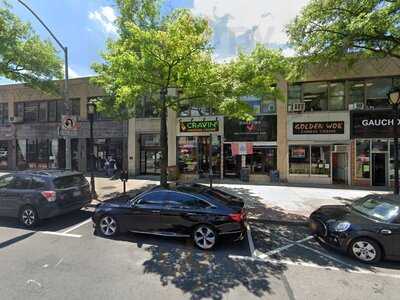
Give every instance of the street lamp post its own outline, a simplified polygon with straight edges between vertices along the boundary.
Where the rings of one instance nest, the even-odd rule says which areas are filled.
[[[400,92],[400,88],[394,88],[389,92],[388,96],[389,100],[392,105],[393,109],[393,114],[394,124],[393,128],[394,150],[394,193],[395,195],[399,195],[399,162],[398,164],[399,157],[399,153],[398,130],[399,114]]]
[[[34,17],[38,20],[51,36],[62,50],[64,53],[64,65],[65,69],[64,76],[64,104],[66,113],[69,114],[71,113],[71,107],[69,99],[69,87],[68,82],[69,78],[68,69],[68,48],[61,43],[60,41],[50,29],[44,22],[25,2],[21,0],[17,0],[20,4],[24,6],[27,10],[31,12]],[[72,160],[71,153],[71,144],[70,137],[66,137],[66,169],[69,170],[72,168],[71,161]]]
[[[93,128],[94,116],[96,112],[96,105],[94,101],[89,101],[87,104],[87,112],[89,120],[90,126],[90,175],[91,193],[93,198],[96,198],[97,195],[95,189],[94,168],[95,170],[94,153],[94,145]]]

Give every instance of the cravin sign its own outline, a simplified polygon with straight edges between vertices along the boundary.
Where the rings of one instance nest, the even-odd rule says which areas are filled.
[[[393,126],[395,121],[392,117],[392,110],[383,110],[379,111],[351,111],[351,138],[387,138],[393,136]],[[400,119],[398,119],[397,123],[400,127]]]

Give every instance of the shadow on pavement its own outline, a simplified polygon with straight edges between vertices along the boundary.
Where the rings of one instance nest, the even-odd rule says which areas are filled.
[[[222,239],[213,251],[198,250],[189,239],[157,237],[140,234],[126,234],[117,238],[117,240],[130,242],[150,254],[150,258],[143,262],[143,273],[148,274],[154,274],[158,275],[163,286],[173,285],[194,300],[207,298],[216,299],[223,299],[232,290],[239,287],[243,287],[252,294],[258,297],[263,297],[268,293],[273,293],[270,281],[274,278],[279,279],[286,269],[286,265],[252,260],[231,258],[231,256],[250,256],[247,240],[233,243]]]
[[[80,223],[90,218],[92,214],[91,211],[81,210],[75,211],[70,213],[54,217],[55,218],[41,220],[37,227],[28,230],[37,231],[51,231],[55,232],[57,231],[61,231],[68,228]],[[28,229],[20,224],[16,218],[12,218],[0,217],[0,228],[4,227],[27,230]]]
[[[5,248],[9,246],[19,242],[28,238],[35,234],[35,232],[31,232],[24,234],[13,238],[6,241],[0,243],[0,249]]]

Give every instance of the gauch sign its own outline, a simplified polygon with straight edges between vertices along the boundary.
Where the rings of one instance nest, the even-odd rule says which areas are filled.
[[[351,134],[352,138],[378,138],[391,137],[393,134],[393,129],[394,121],[391,110],[382,110],[380,111],[355,111],[351,112]],[[399,127],[400,125],[400,120],[397,120]]]

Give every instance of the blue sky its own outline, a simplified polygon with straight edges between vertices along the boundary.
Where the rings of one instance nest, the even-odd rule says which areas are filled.
[[[209,20],[214,30],[213,42],[217,60],[226,60],[235,56],[239,47],[250,51],[257,41],[272,47],[277,47],[281,48],[290,55],[291,51],[286,46],[287,38],[284,32],[284,25],[294,18],[301,8],[309,0],[170,0],[166,0],[163,9],[167,12],[177,7],[183,7],[192,9],[194,13],[204,16]],[[90,67],[93,62],[100,61],[100,52],[104,49],[107,38],[116,36],[113,22],[117,13],[113,0],[25,0],[45,22],[62,42],[69,48],[70,72],[70,77],[80,77],[94,74]],[[44,38],[50,38],[48,34],[36,20],[32,17],[28,11],[15,0],[8,0],[13,7],[13,11],[22,19],[30,22],[35,30]],[[0,77],[0,84],[9,82]]]

